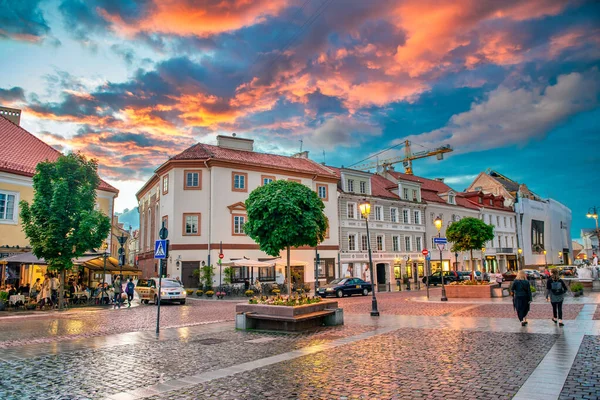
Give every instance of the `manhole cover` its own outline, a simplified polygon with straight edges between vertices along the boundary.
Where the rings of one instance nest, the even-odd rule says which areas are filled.
[[[228,341],[224,339],[210,338],[206,338],[208,339],[203,339],[195,340],[194,342],[204,345],[212,345],[222,343]]]

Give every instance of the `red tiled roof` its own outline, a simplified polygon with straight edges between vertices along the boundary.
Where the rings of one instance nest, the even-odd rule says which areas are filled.
[[[399,196],[387,189],[393,186],[398,187],[394,183],[383,177],[379,175],[375,174],[371,176],[371,187],[372,195],[378,197],[385,197],[390,198],[399,199]]]
[[[24,129],[5,118],[0,116],[0,136],[2,145],[0,147],[0,171],[12,173],[25,176],[34,176],[37,164],[43,161],[53,161],[57,160],[61,153],[39,139],[35,136]],[[111,192],[118,193],[117,189],[102,180],[99,189]]]
[[[480,204],[478,200],[480,193],[481,192],[474,191],[470,192],[465,192],[460,194],[465,197],[468,201],[481,208],[494,209],[504,211],[512,212],[513,210],[509,207],[504,206],[504,197],[500,196],[496,196],[488,193],[483,195],[484,203]],[[489,201],[485,201],[486,200],[493,199],[493,204],[490,206]],[[498,199],[501,199],[502,205],[496,204]]]
[[[300,172],[316,174],[331,177],[335,177],[335,172],[328,168],[307,158],[298,158],[286,156],[235,149],[200,143],[198,143],[170,159],[173,160],[181,160],[214,159],[242,163],[296,171]]]
[[[414,182],[417,182],[421,184],[421,196],[424,201],[437,203],[448,204],[446,200],[439,196],[440,193],[446,193],[452,190],[456,193],[455,199],[457,207],[458,206],[475,210],[479,210],[478,206],[471,202],[460,193],[456,191],[443,182],[439,181],[402,173],[397,171],[389,171],[389,173],[397,179],[401,179]]]

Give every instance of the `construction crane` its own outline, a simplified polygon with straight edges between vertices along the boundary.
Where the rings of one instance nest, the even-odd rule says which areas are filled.
[[[376,169],[377,173],[381,173],[387,170],[391,165],[402,162],[403,166],[405,169],[405,174],[413,175],[412,162],[413,160],[435,156],[439,160],[443,160],[444,153],[448,153],[453,151],[452,147],[449,145],[442,146],[432,150],[426,150],[413,153],[410,148],[411,142],[405,139],[404,143],[405,153],[404,157],[396,157],[362,164],[352,167],[353,169],[362,170],[370,170],[374,168]]]

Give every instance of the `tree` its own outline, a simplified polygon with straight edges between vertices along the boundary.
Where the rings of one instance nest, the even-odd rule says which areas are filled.
[[[451,224],[446,231],[447,240],[453,243],[451,251],[455,252],[460,251],[470,251],[472,272],[472,280],[475,276],[475,267],[473,261],[473,250],[478,250],[483,248],[486,242],[493,240],[494,236],[494,226],[486,224],[477,218],[467,217]]]
[[[278,257],[282,249],[287,249],[287,261],[288,293],[291,294],[290,247],[310,246],[314,247],[324,240],[328,224],[327,219],[323,212],[325,206],[316,193],[306,186],[296,182],[279,180],[258,188],[253,191],[245,202],[248,219],[244,227],[245,233],[259,244],[260,249],[271,256]]]
[[[33,180],[34,196],[31,205],[25,201],[20,202],[20,215],[23,225],[23,229],[31,245],[33,254],[37,257],[46,259],[49,271],[60,272],[59,308],[63,307],[65,272],[73,267],[73,259],[81,256],[91,249],[98,248],[109,233],[111,225],[110,219],[99,211],[95,210],[96,192],[100,182],[97,172],[97,160],[86,160],[82,154],[60,155],[56,162],[42,162],[37,165]]]

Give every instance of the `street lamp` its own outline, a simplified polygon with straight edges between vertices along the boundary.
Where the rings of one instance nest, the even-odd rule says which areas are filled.
[[[545,265],[546,269],[548,268],[547,259],[547,251],[545,250],[543,250],[543,252],[545,259]]]
[[[455,271],[458,272],[458,252],[455,252]]]
[[[561,259],[561,264],[565,264],[564,263],[562,260],[562,255],[563,255],[562,251],[559,251],[558,254],[560,261]]]
[[[106,262],[108,253],[107,252],[108,248],[108,244],[105,240],[102,244],[102,250],[104,251],[103,256],[103,268],[102,287],[100,293],[101,299],[100,301],[103,305],[104,299],[104,293],[106,293],[105,285],[106,269]]]
[[[522,263],[522,258],[521,260],[523,250],[520,248],[518,248],[518,258],[519,256],[518,265],[518,269],[521,270],[523,266]]]
[[[481,250],[482,254],[482,282],[483,280],[483,275],[486,271],[485,264],[485,254],[486,248],[484,247],[483,246]]]
[[[439,247],[440,253],[440,261],[441,283],[442,292],[441,297],[441,301],[448,301],[446,294],[444,281],[443,260],[442,251],[442,247]],[[441,218],[441,217],[438,216],[434,221],[435,226],[438,231],[438,237],[441,237],[441,230],[443,222]]]
[[[598,208],[595,206],[589,209],[587,215],[585,215],[589,218],[591,218],[595,219],[596,231],[596,236],[600,246],[600,232],[598,220]],[[593,250],[593,245],[592,247],[592,252]]]
[[[366,225],[367,237],[368,250],[369,260],[369,265],[371,274],[372,292],[372,309],[370,315],[373,316],[379,316],[380,314],[378,310],[377,301],[375,291],[374,275],[375,276],[373,269],[372,256],[368,220],[370,213],[371,205],[365,198],[362,203],[358,206],[361,213],[365,220]]]

